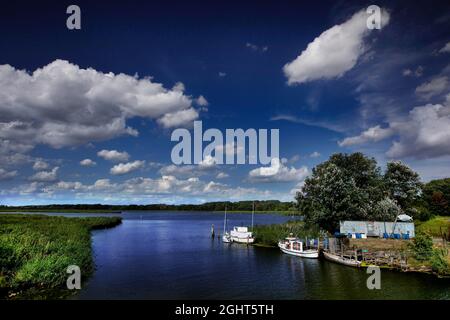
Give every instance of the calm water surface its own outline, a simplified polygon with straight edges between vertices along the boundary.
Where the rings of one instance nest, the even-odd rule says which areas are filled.
[[[276,249],[259,248],[250,246],[234,244],[224,244],[217,238],[212,240],[210,234],[211,223],[215,225],[217,231],[223,229],[223,214],[202,212],[123,212],[123,224],[111,229],[94,231],[92,235],[93,248],[96,271],[80,292],[75,299],[450,299],[450,280],[439,279],[428,275],[402,273],[382,270],[381,279],[381,290],[368,290],[366,286],[367,275],[365,269],[359,270],[320,260],[304,259],[283,254]],[[261,224],[280,223],[286,221],[289,217],[265,214],[256,214],[254,223]],[[251,214],[229,214],[229,225],[250,225]],[[94,216],[94,214],[82,215],[69,214],[64,216]]]

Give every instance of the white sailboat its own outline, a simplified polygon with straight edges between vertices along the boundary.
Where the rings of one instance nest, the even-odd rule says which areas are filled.
[[[225,243],[229,243],[231,242],[231,238],[230,234],[226,231],[227,213],[227,210],[225,205],[225,209],[224,226],[223,230],[222,241]]]
[[[304,243],[297,238],[296,237],[292,237],[292,233],[289,238],[288,236],[284,241],[279,241],[278,245],[281,251],[284,253],[288,254],[302,257],[307,258],[318,258],[319,256],[319,251],[316,249],[305,249]]]
[[[231,241],[239,243],[249,244],[254,243],[255,239],[254,240],[253,234],[254,212],[254,203],[253,201],[252,220],[252,231],[248,231],[248,227],[236,227],[236,225],[230,233]]]

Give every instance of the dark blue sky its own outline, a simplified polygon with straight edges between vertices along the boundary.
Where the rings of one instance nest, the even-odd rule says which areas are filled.
[[[361,151],[376,158],[382,167],[389,160],[402,160],[420,173],[424,181],[449,175],[450,153],[450,58],[450,7],[446,1],[314,1],[218,1],[198,2],[176,1],[85,1],[31,2],[17,1],[0,9],[0,112],[0,195],[4,204],[72,202],[135,203],[170,202],[195,202],[226,199],[273,199],[290,200],[312,168],[335,152]],[[280,129],[280,155],[282,164],[272,176],[260,176],[258,169],[261,165],[219,165],[203,168],[193,166],[171,167],[170,153],[174,143],[170,141],[170,134],[177,126],[163,122],[164,115],[188,108],[206,128]],[[181,96],[190,101],[188,106],[177,102],[163,103],[147,89],[141,93],[158,113],[135,108],[131,99],[140,99],[132,93],[138,86],[127,87],[104,78],[108,72],[141,81],[159,84],[166,95],[178,91],[173,88],[179,81],[185,86]],[[388,22],[381,30],[361,30],[360,18],[371,3],[386,9]],[[76,3],[81,9],[82,30],[66,29],[66,7]],[[128,157],[102,157],[97,154],[102,150],[126,152]],[[290,75],[282,68],[300,56]],[[114,174],[111,169],[121,163],[125,171]],[[197,102],[199,96],[206,98],[207,105]],[[181,125],[189,127],[192,119]]]

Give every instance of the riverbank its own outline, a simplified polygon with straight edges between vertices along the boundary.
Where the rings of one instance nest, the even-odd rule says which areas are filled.
[[[413,240],[401,240],[387,239],[370,238],[366,239],[348,239],[348,245],[345,246],[351,250],[362,250],[364,259],[362,266],[366,267],[370,265],[376,265],[380,267],[405,272],[415,272],[433,274],[439,277],[450,277],[450,254],[448,245],[440,241],[430,242],[429,252],[422,258],[417,253],[418,250],[423,251],[422,246]]]
[[[42,215],[0,214],[0,298],[14,299],[19,298],[34,298],[63,297],[68,294],[68,290],[64,290],[66,285],[67,275],[66,270],[69,265],[76,265],[80,267],[82,280],[86,280],[92,272],[94,268],[91,249],[91,240],[90,231],[95,229],[112,228],[121,223],[121,217],[99,217],[79,218],[53,217]]]
[[[439,277],[450,277],[450,252],[448,244],[440,238],[434,238],[430,245],[428,255],[423,259],[418,259],[415,248],[416,244],[414,240],[405,240],[372,238],[364,239],[348,239],[344,238],[342,243],[343,249],[351,254],[357,250],[363,253],[363,260],[361,266],[366,267],[370,265],[376,265],[381,268],[395,270],[405,272],[413,272],[433,274]],[[295,236],[301,238],[318,238],[318,231],[309,229],[302,221],[291,221],[282,224],[255,226],[254,230],[255,238],[255,246],[267,248],[276,248],[279,240],[285,238],[291,233]],[[442,221],[447,221],[438,217],[438,222],[430,220],[430,223],[423,224],[422,228],[428,232],[433,225],[435,232],[443,228],[436,228],[436,224],[442,226]]]

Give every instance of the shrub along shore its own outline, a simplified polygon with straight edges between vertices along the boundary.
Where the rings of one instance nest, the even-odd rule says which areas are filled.
[[[55,217],[40,215],[26,215],[0,214],[0,298],[31,298],[64,297],[70,293],[66,288],[66,281],[68,276],[66,272],[68,265],[76,265],[80,267],[82,280],[86,280],[94,269],[91,248],[91,240],[90,231],[95,229],[110,228],[122,223],[120,217],[100,217],[78,218]]]

